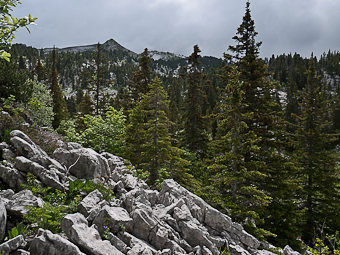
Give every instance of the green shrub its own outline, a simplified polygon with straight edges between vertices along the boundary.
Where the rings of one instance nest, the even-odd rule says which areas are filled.
[[[7,239],[9,240],[19,235],[21,235],[25,236],[27,231],[27,228],[29,228],[22,223],[20,223],[15,227],[14,227],[8,231],[8,235]]]

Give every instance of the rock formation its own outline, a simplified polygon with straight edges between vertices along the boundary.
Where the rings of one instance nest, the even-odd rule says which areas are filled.
[[[225,250],[233,254],[274,254],[267,249],[270,245],[262,243],[243,229],[242,225],[232,221],[230,217],[218,211],[171,179],[165,180],[160,191],[150,189],[147,184],[133,175],[133,168],[125,166],[123,159],[108,153],[99,154],[91,149],[81,147],[79,144],[61,142],[51,158],[26,135],[20,131],[16,130],[11,132],[11,144],[0,143],[0,147],[4,161],[0,162],[0,181],[7,185],[10,189],[0,191],[0,252],[22,254],[61,254],[78,255],[82,254],[97,255],[114,254],[173,255],[177,254],[206,255],[216,255]],[[54,234],[50,231],[45,229],[39,229],[35,235],[25,239],[20,235],[5,242],[3,240],[9,228],[10,219],[14,217],[20,217],[28,212],[29,208],[42,206],[44,201],[34,195],[28,190],[24,190],[21,184],[25,182],[27,173],[33,173],[43,185],[67,192],[70,180],[81,179],[91,179],[97,182],[103,181],[106,186],[115,191],[116,197],[110,201],[103,200],[103,193],[96,190],[83,197],[82,201],[78,204],[78,212],[66,215],[61,222],[62,234]],[[298,254],[288,246],[280,252],[289,255]]]

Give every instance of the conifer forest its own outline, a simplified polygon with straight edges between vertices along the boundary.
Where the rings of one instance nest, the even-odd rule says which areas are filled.
[[[227,45],[222,58],[204,56],[204,49],[195,44],[189,57],[168,53],[162,53],[167,57],[153,58],[155,52],[146,49],[138,55],[112,40],[84,47],[38,49],[22,44],[11,44],[16,28],[27,27],[35,20],[31,17],[11,21],[1,18],[0,25],[0,110],[10,113],[11,119],[0,119],[0,142],[7,141],[9,132],[21,128],[33,133],[38,127],[68,142],[75,142],[99,152],[105,151],[121,157],[136,168],[138,177],[157,190],[165,179],[173,179],[220,211],[227,214],[235,221],[241,223],[247,232],[278,247],[288,245],[302,253],[309,247],[326,246],[329,253],[337,253],[340,248],[340,72],[340,52],[331,50],[319,56],[312,54],[306,58],[297,53],[273,55],[269,58],[260,58],[261,46],[252,13],[252,3],[247,1],[243,17],[239,17],[240,23],[232,38],[233,44]],[[17,0],[1,1],[0,10],[3,17],[11,16],[11,8],[16,8]],[[0,190],[7,188],[0,178]],[[42,144],[45,148],[48,153],[48,144]]]

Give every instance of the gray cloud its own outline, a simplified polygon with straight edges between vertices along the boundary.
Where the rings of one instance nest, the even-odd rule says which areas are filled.
[[[15,16],[25,16],[29,13],[38,18],[36,26],[31,27],[31,35],[23,30],[17,33],[16,42],[21,42],[38,48],[55,46],[60,47],[91,44],[113,38],[126,47],[136,52],[141,52],[145,47],[156,50],[169,51],[186,55],[191,54],[194,43],[199,45],[203,55],[213,55],[219,57],[226,51],[228,45],[233,44],[232,38],[235,34],[244,13],[245,1],[235,0],[94,0],[26,0],[15,11]],[[338,50],[340,35],[337,30],[340,24],[340,0],[258,0],[251,2],[252,15],[255,20],[256,29],[259,34],[258,39],[264,41],[261,50],[261,56],[268,56],[274,54],[287,53],[296,51],[308,57],[313,51],[317,56],[329,49]]]

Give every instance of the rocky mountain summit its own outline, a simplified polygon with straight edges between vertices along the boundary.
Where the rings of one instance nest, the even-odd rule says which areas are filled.
[[[87,254],[91,255],[126,254],[131,255],[144,254],[157,255],[188,254],[194,255],[223,254],[228,251],[232,254],[256,254],[260,255],[271,254],[275,247],[261,242],[245,231],[241,225],[232,221],[230,217],[218,211],[171,179],[165,180],[162,185],[160,191],[150,189],[146,183],[134,176],[135,170],[121,158],[108,153],[99,153],[75,143],[65,143],[59,140],[59,146],[51,157],[37,145],[25,134],[17,129],[10,133],[10,143],[1,142],[0,149],[4,160],[0,162],[0,181],[11,189],[0,190],[0,254],[14,254],[51,255],[55,254],[70,255]],[[46,229],[39,228],[35,235],[27,237],[20,235],[6,241],[3,241],[14,219],[20,219],[34,207],[38,208],[44,205],[45,201],[28,190],[23,188],[22,184],[26,183],[28,173],[33,174],[41,185],[51,187],[57,191],[69,192],[71,182],[80,179],[89,179],[97,183],[101,183],[115,192],[115,199],[105,200],[102,193],[97,189],[82,197],[75,213],[65,215],[61,222],[62,233],[55,234]],[[286,255],[298,254],[287,245],[283,250],[275,249]]]

